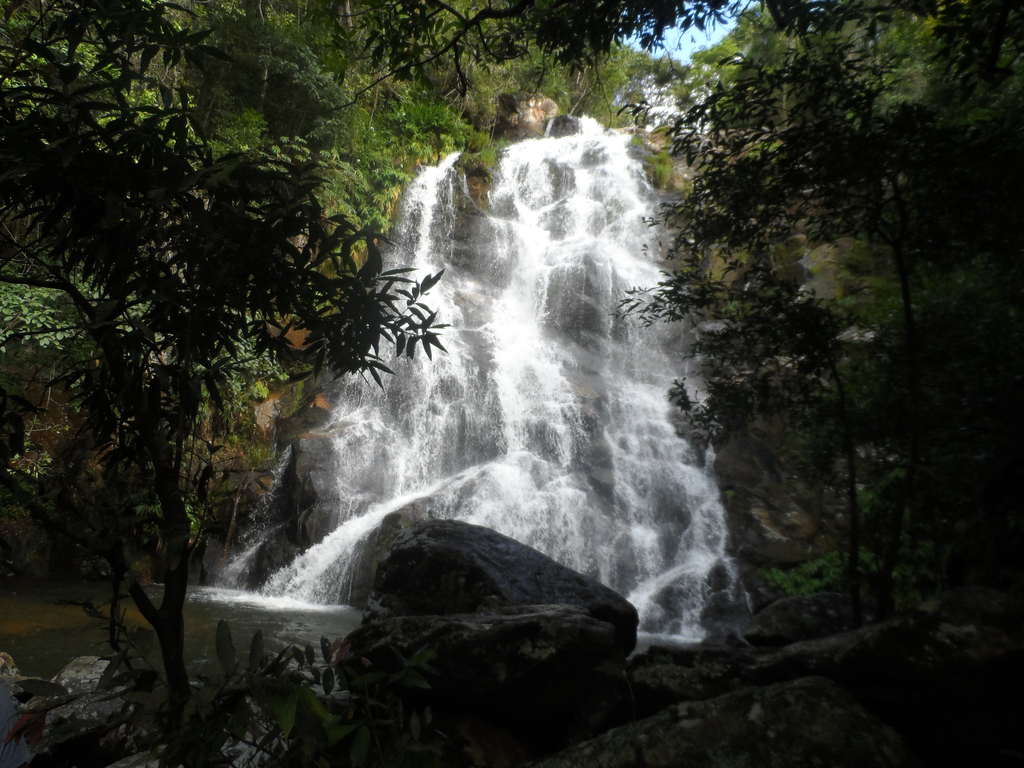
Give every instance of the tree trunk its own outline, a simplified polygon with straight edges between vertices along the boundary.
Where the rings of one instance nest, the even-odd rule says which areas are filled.
[[[857,468],[856,451],[849,416],[846,392],[835,361],[831,365],[831,372],[836,385],[839,398],[839,421],[842,432],[843,451],[847,470],[847,480],[846,487],[848,507],[849,523],[847,562],[847,586],[852,603],[856,626],[863,624],[863,609],[861,593],[860,557],[861,517],[857,488]]]
[[[170,727],[176,727],[181,724],[184,707],[190,696],[190,688],[184,655],[184,623],[183,610],[187,593],[190,547],[188,514],[176,473],[173,468],[173,456],[169,445],[160,436],[151,434],[147,442],[150,455],[153,460],[155,489],[160,503],[163,520],[161,531],[164,548],[163,578],[164,590],[159,608],[155,608],[139,585],[134,584],[131,593],[144,616],[152,625],[160,643],[162,660],[169,690],[169,711]]]
[[[900,289],[904,329],[907,387],[907,398],[905,404],[909,433],[908,457],[899,500],[892,511],[888,527],[888,540],[883,554],[879,588],[879,611],[881,618],[889,615],[895,610],[895,594],[894,574],[900,555],[902,538],[910,523],[916,487],[916,476],[920,459],[921,434],[919,412],[921,397],[920,374],[918,367],[918,343],[910,283],[910,269],[904,249],[907,214],[897,183],[893,183],[893,192],[900,223],[899,234],[892,241],[893,253]]]

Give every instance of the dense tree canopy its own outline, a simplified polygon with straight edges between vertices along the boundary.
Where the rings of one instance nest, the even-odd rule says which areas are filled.
[[[651,49],[671,26],[708,28],[741,8],[721,0],[637,2],[630,0],[387,0],[227,0],[184,7],[158,0],[46,0],[6,4],[0,42],[0,377],[0,479],[8,498],[107,557],[160,637],[174,720],[182,718],[190,690],[180,642],[188,562],[207,518],[225,426],[253,387],[319,369],[381,377],[388,342],[407,352],[441,347],[433,312],[419,300],[440,276],[412,276],[382,264],[381,242],[402,185],[419,165],[457,148],[493,161],[494,96],[505,91],[546,92],[570,110],[622,121],[618,108],[657,87],[677,97],[682,111],[669,132],[672,153],[693,171],[693,191],[665,212],[677,239],[664,283],[626,301],[648,321],[687,321],[695,331],[703,397],[681,381],[672,396],[710,440],[778,416],[791,425],[786,447],[804,472],[825,476],[846,498],[849,534],[846,585],[859,602],[867,582],[881,609],[988,568],[1020,537],[1021,511],[1005,501],[1008,479],[1021,468],[1019,396],[1024,348],[1020,227],[1024,80],[1019,72],[1024,12],[1011,0],[953,3],[772,0],[743,14],[730,38],[686,67],[651,59],[622,45],[631,39]],[[52,400],[68,407],[74,436],[47,466],[26,425]],[[155,526],[163,562],[164,597],[158,606],[141,588],[130,564],[130,542]]]
[[[306,353],[315,365],[340,373],[365,371],[378,380],[386,367],[377,353],[382,336],[401,345],[441,345],[431,327],[434,315],[417,301],[437,277],[417,283],[395,271],[385,272],[373,237],[342,216],[327,216],[316,195],[322,181],[318,165],[300,141],[272,153],[214,155],[194,124],[187,91],[174,92],[148,72],[157,53],[169,66],[184,58],[201,67],[204,35],[173,23],[165,3],[128,3],[112,9],[101,4],[56,2],[10,20],[18,36],[3,50],[0,152],[6,169],[0,186],[0,219],[4,221],[0,283],[46,290],[75,341],[61,357],[54,383],[63,385],[80,406],[107,473],[137,471],[152,484],[158,504],[165,590],[158,608],[131,577],[128,586],[141,611],[159,632],[172,691],[183,699],[188,689],[181,654],[181,611],[193,538],[189,509],[206,499],[214,447],[195,438],[205,394],[216,404],[232,370],[267,352],[289,353],[287,330],[294,325],[306,333]],[[114,524],[89,543],[109,557],[117,574],[126,573],[125,536]],[[9,487],[30,494],[5,474]]]

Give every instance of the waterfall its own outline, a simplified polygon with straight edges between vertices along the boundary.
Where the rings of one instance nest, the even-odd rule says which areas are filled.
[[[269,536],[278,534],[282,526],[269,524],[268,515],[279,490],[281,481],[291,456],[291,449],[288,445],[279,455],[271,472],[271,487],[259,498],[251,515],[250,525],[246,528],[238,543],[242,546],[241,551],[233,555],[217,576],[218,583],[222,586],[230,588],[238,588],[244,585],[249,572],[254,566],[254,559],[262,545]]]
[[[381,389],[360,381],[342,383],[332,418],[339,498],[345,500],[337,529],[268,579],[262,592],[318,602],[345,602],[360,544],[385,516],[395,511],[480,524],[500,531],[621,592],[640,609],[642,630],[701,639],[701,617],[715,580],[736,591],[735,571],[725,552],[727,534],[717,488],[694,449],[676,432],[667,395],[682,356],[678,328],[645,329],[613,313],[626,289],[659,281],[657,231],[644,222],[655,213],[656,199],[625,135],[608,132],[585,118],[577,135],[524,141],[503,150],[485,212],[474,205],[452,155],[420,173],[404,195],[391,261],[445,276],[427,297],[449,328],[442,339],[449,353],[394,361],[396,375]]]

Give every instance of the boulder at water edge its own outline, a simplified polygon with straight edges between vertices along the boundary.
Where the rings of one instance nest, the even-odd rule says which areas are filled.
[[[487,528],[456,521],[431,520],[418,523],[398,532],[385,559],[378,566],[367,615],[371,620],[392,616],[436,615],[470,613],[507,606],[559,604],[578,607],[591,617],[612,625],[619,648],[626,655],[635,647],[639,615],[633,605],[611,589],[556,562],[540,552]]]

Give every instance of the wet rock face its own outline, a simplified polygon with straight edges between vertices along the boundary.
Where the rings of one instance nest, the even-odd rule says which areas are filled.
[[[757,566],[770,566],[800,563],[831,549],[836,537],[829,526],[834,512],[835,500],[825,498],[821,489],[811,487],[801,479],[790,475],[777,447],[781,443],[783,425],[764,425],[744,435],[739,435],[717,449],[714,469],[718,479],[729,520],[736,557],[746,564]]]
[[[783,598],[771,604],[755,615],[750,625],[743,635],[746,641],[754,645],[783,645],[794,642],[818,638],[852,629],[855,625],[854,614],[849,597],[843,594],[827,592],[813,595]]]
[[[821,482],[799,475],[789,465],[784,451],[786,426],[783,422],[753,424],[745,433],[734,435],[725,445],[717,446],[713,468],[720,490],[730,536],[730,552],[738,566],[753,610],[758,611],[784,595],[761,576],[761,569],[793,567],[837,550],[845,539],[847,526],[845,502]]]
[[[558,138],[579,134],[581,131],[581,126],[578,118],[568,115],[560,115],[551,119],[547,128],[547,135],[551,137]]]
[[[638,614],[634,607],[614,591],[558,563],[537,551],[490,529],[456,521],[433,520],[415,524],[397,533],[387,556],[378,568],[368,614],[374,618],[393,616],[437,615],[467,613],[498,606],[561,604],[582,608],[589,616],[614,625],[617,641],[624,654],[635,648]]]
[[[291,444],[291,459],[283,480],[278,515],[290,521],[288,533],[291,541],[303,549],[318,542],[333,529],[337,521],[334,515],[339,503],[335,478],[337,474],[337,458],[332,449],[331,401],[324,395],[319,393],[307,406],[301,409],[292,417],[278,422],[278,438]]]
[[[302,551],[319,542],[337,526],[340,502],[337,485],[338,459],[331,443],[338,430],[346,426],[332,421],[333,397],[313,383],[313,392],[293,414],[276,420],[273,424],[279,447],[288,446],[290,450],[289,459],[274,496],[269,516],[276,533],[265,538],[241,578],[246,587],[253,589],[260,587],[268,576],[289,563]]]
[[[357,553],[358,562],[353,570],[352,582],[348,587],[348,594],[339,595],[339,602],[363,609],[367,607],[380,564],[385,558],[399,532],[418,522],[429,518],[429,505],[427,500],[416,500],[386,516],[361,545]]]

